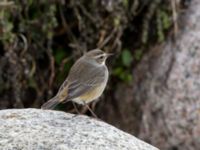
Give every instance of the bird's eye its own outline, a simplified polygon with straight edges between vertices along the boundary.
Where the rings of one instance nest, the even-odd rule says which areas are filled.
[[[101,56],[98,58],[102,59],[105,57]]]

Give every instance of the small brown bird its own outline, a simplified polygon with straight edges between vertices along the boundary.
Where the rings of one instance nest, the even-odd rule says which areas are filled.
[[[72,67],[68,75],[68,76],[64,82],[61,86],[56,96],[49,100],[49,101],[42,105],[41,109],[50,109],[54,108],[57,104],[62,103],[69,101],[72,101],[79,104],[85,105],[100,97],[102,94],[106,86],[108,79],[108,71],[107,67],[105,63],[107,58],[113,54],[106,53],[99,49],[95,49],[88,52],[78,59]]]

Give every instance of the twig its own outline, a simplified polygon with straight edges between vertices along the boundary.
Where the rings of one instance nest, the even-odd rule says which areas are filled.
[[[78,42],[75,36],[71,30],[70,29],[67,23],[63,13],[60,6],[59,7],[59,11],[62,23],[62,25],[66,32],[68,32],[69,36],[70,37],[72,42],[76,44],[72,44],[72,45],[76,45],[77,46],[73,46],[81,53],[82,51],[81,50],[81,46],[79,46]]]
[[[12,1],[8,1],[10,2],[0,2],[0,7],[4,7],[9,6],[14,4],[14,2]]]
[[[84,7],[80,4],[79,6],[84,14],[85,14],[85,16],[89,18],[92,22],[92,23],[96,24],[96,20]]]
[[[54,63],[55,65],[55,60],[53,56],[52,55],[51,44],[52,46],[52,41],[50,38],[48,41],[48,49],[47,47],[48,52],[47,50],[50,60],[50,70],[51,70],[49,82],[49,86],[51,89],[52,85],[55,75],[55,68]]]
[[[99,43],[98,43],[97,47],[101,49],[103,47],[109,42],[116,32],[117,30],[117,28],[114,28],[110,34],[110,35],[106,37],[106,38],[103,42]]]
[[[82,28],[82,24],[83,24],[82,20],[81,15],[80,15],[78,10],[76,6],[74,9],[76,9],[74,11],[77,17],[78,21],[78,27],[80,31]]]
[[[175,0],[171,0],[172,12],[173,17],[174,29],[174,35],[176,36],[178,32],[178,28],[177,19],[177,8],[176,10],[177,6],[177,1]]]
[[[24,47],[21,53],[20,54],[22,57],[24,55],[28,48],[28,44],[27,39],[24,35],[20,33],[19,36],[23,41],[24,45]]]
[[[117,35],[112,45],[111,46],[111,52],[116,46],[116,50],[122,49],[121,48],[120,38],[122,34],[122,29],[120,28],[117,33]]]
[[[66,63],[70,61],[73,57],[71,56],[69,57],[68,57],[62,60],[61,65],[60,63],[59,71],[61,71],[61,73],[64,69]]]
[[[148,41],[149,27],[150,20],[151,20],[154,14],[157,7],[161,1],[162,0],[154,0],[154,2],[153,0],[148,8],[148,10],[145,16],[143,22],[143,24],[142,31],[143,29],[142,34],[142,39],[141,39],[144,44]]]

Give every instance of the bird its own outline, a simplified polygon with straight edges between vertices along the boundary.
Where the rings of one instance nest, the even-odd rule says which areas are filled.
[[[107,53],[102,50],[97,48],[98,49],[91,50],[86,53],[81,57],[77,60],[71,68],[67,77],[63,83],[60,87],[56,95],[51,99],[45,103],[40,107],[43,109],[52,109],[57,105],[60,103],[64,103],[70,101],[74,102],[81,105],[86,105],[90,111],[92,111],[87,104],[99,98],[102,94],[107,84],[109,76],[109,72],[107,67],[106,65],[106,61],[109,56],[114,55],[111,53]]]

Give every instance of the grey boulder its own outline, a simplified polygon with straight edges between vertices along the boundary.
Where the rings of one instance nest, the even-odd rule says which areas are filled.
[[[6,110],[0,110],[0,148],[4,150],[158,150],[158,149],[140,140],[135,137],[120,130],[108,124],[86,116],[81,115],[73,116],[75,115],[57,111],[35,109],[10,109]]]

